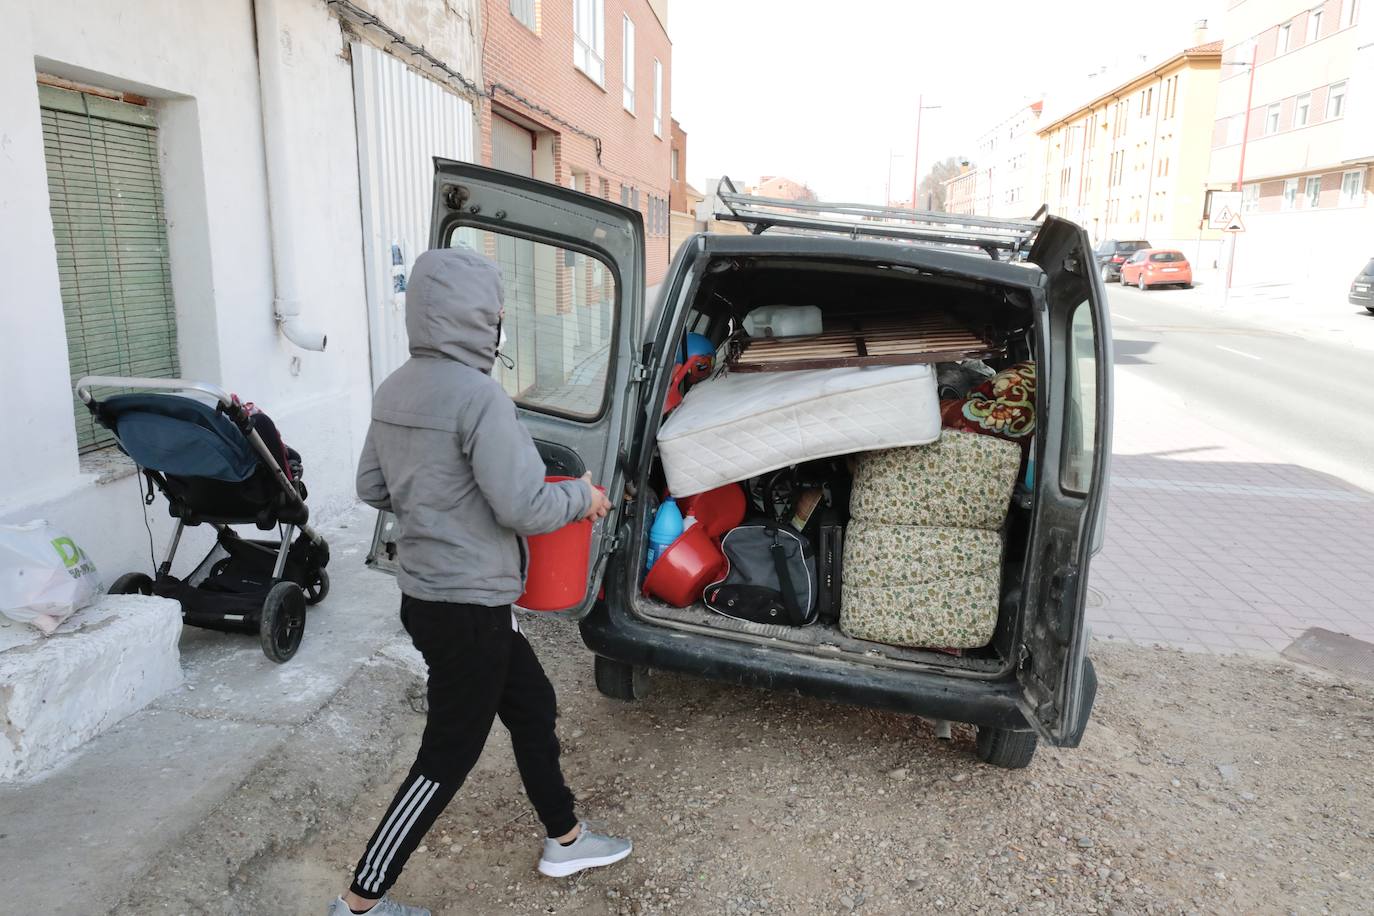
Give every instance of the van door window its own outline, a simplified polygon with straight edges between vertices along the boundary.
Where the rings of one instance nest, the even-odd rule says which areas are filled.
[[[1096,424],[1096,330],[1089,301],[1085,301],[1076,306],[1069,329],[1068,399],[1064,451],[1061,462],[1061,484],[1065,490],[1080,494],[1088,494],[1092,480]]]
[[[456,231],[449,240],[450,247],[462,245],[491,257],[500,267],[504,283],[504,317],[502,327],[507,340],[501,351],[514,365],[498,360],[494,375],[520,407],[586,421],[598,418],[604,411],[614,335],[616,287],[613,273],[603,262],[585,253],[483,229],[464,227]]]

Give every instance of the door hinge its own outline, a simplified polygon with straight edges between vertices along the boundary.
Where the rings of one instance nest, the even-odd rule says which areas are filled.
[[[650,376],[652,367],[649,365],[641,363],[634,363],[631,368],[630,375],[631,382],[639,382],[647,380]]]

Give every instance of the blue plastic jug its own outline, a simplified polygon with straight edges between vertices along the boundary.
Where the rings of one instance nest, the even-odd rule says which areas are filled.
[[[684,531],[684,520],[674,498],[668,498],[659,507],[649,534],[649,547],[646,560],[646,570],[651,569],[655,562]]]

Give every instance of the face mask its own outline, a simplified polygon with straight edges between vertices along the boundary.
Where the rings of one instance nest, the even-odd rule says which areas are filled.
[[[514,368],[514,361],[509,357],[502,353],[502,349],[505,345],[507,341],[507,336],[504,330],[502,318],[498,318],[497,333],[497,344],[494,356],[495,358],[489,374],[495,375],[497,361],[503,364],[508,370]]]

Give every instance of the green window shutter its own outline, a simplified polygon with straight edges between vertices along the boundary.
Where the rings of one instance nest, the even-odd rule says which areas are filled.
[[[156,122],[149,108],[41,85],[40,100],[50,199],[72,382],[87,374],[170,378],[178,376],[177,341],[162,193],[158,168]],[[114,439],[93,421],[84,405],[72,399],[80,453],[110,445]]]

